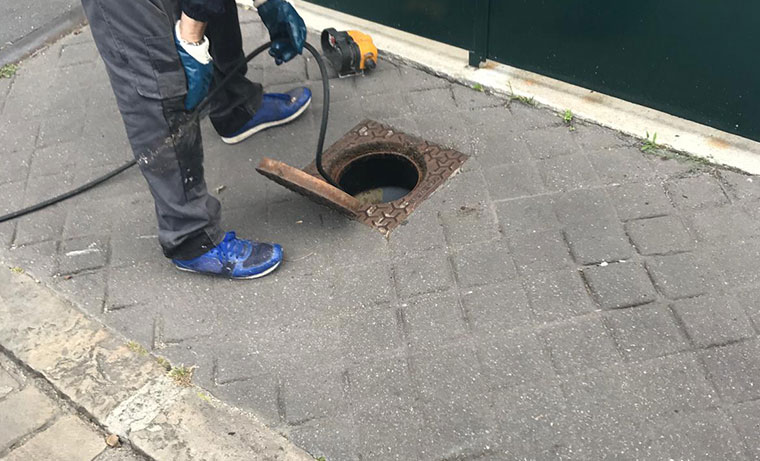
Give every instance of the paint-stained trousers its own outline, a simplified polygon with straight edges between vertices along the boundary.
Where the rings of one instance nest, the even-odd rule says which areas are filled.
[[[184,110],[184,100],[187,90],[185,74],[173,38],[174,25],[179,15],[178,0],[82,0],[96,45],[105,64],[134,155],[153,195],[158,221],[159,241],[166,256],[184,260],[199,256],[220,242],[223,237],[220,221],[221,206],[218,200],[209,194],[204,178],[202,140],[198,121],[190,122],[189,112]],[[262,91],[261,85],[246,80],[243,68],[212,103],[209,116],[214,127],[221,136],[229,136],[240,128],[260,106]],[[227,0],[226,12],[209,20],[206,33],[211,43],[211,53],[217,67],[214,77],[215,84],[244,57],[235,0]]]

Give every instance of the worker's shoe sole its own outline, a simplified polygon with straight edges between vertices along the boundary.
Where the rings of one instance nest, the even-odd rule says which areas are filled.
[[[214,276],[221,277],[233,280],[251,280],[263,277],[268,275],[275,271],[281,264],[281,260],[275,264],[275,265],[268,269],[260,273],[248,276],[242,277],[233,277],[225,275],[206,272],[194,270],[176,265],[175,266],[177,269],[184,272],[195,273]]]

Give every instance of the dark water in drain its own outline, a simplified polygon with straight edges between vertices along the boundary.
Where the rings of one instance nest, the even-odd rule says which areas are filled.
[[[405,156],[395,153],[373,153],[359,158],[350,163],[343,171],[340,177],[339,182],[344,191],[354,196],[363,203],[385,203],[400,199],[410,193],[416,186],[420,179],[417,167]]]
[[[363,191],[354,195],[362,204],[374,203],[385,203],[397,200],[409,194],[412,190],[394,186],[387,186],[389,187],[377,188]]]

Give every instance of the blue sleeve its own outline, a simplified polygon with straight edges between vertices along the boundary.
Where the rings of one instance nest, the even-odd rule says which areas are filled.
[[[225,10],[225,0],[181,0],[181,11],[191,18],[203,22],[207,22],[211,16],[222,14]]]

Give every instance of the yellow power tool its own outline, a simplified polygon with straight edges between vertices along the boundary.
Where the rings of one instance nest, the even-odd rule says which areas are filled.
[[[333,28],[329,28],[322,31],[321,42],[324,56],[328,59],[340,77],[359,75],[377,68],[378,51],[370,36],[359,31],[353,30],[339,32]]]

